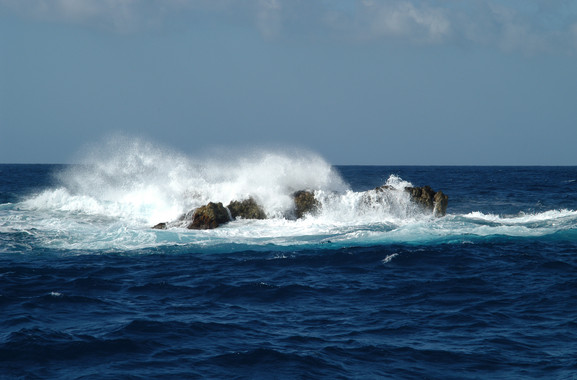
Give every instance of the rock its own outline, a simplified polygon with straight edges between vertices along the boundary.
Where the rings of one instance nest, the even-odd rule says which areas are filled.
[[[433,201],[435,193],[429,186],[425,186],[421,187],[406,187],[405,189],[410,195],[412,200],[418,204],[422,205],[423,207],[432,211],[434,206],[434,201]]]
[[[424,186],[422,187],[406,187],[405,189],[410,195],[412,200],[426,209],[431,211],[436,216],[445,216],[448,203],[448,196],[440,191],[436,192],[432,190],[430,186]]]
[[[152,229],[166,229],[170,227],[186,227],[190,229],[213,229],[236,218],[253,219],[266,219],[266,214],[260,205],[252,198],[241,201],[232,201],[226,209],[221,202],[215,203],[211,202],[180,217],[175,221],[167,223],[158,223]],[[421,187],[407,187],[403,190],[408,192],[412,201],[420,205],[423,209],[428,210],[438,217],[445,216],[448,204],[448,196],[441,191],[436,192],[429,186]],[[387,185],[383,185],[372,190],[366,191],[359,200],[364,207],[370,207],[380,203],[386,205],[390,203],[394,204],[399,203],[395,199],[400,190]],[[317,212],[322,206],[312,191],[303,190],[293,193],[295,218],[302,218],[307,214]]]
[[[232,201],[227,207],[230,212],[233,219],[238,217],[246,219],[266,219],[266,215],[263,209],[256,202],[253,198],[250,198],[241,202],[237,201]]]
[[[378,193],[383,192],[385,190],[391,190],[394,188],[391,186],[387,185],[383,185],[373,189]]]
[[[167,228],[167,223],[159,223],[152,227],[152,229],[166,230]]]
[[[176,221],[181,223],[184,222],[192,221],[195,213],[196,209],[193,209],[179,216]]]
[[[444,216],[446,215],[446,211],[448,204],[448,196],[443,193],[442,191],[439,191],[435,193],[434,200],[434,209],[433,211],[435,216]]]
[[[309,191],[302,190],[294,193],[293,197],[295,205],[295,214],[297,218],[302,218],[305,214],[317,212],[320,206],[320,203],[315,197],[313,192]]]
[[[221,202],[217,203],[210,202],[210,203],[195,210],[193,216],[193,221],[188,225],[187,229],[212,229],[216,228],[222,224],[229,222],[230,218],[228,210],[223,206]]]

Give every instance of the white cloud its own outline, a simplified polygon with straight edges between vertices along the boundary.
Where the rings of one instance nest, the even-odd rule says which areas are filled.
[[[173,15],[181,17],[197,12],[203,12],[228,19],[235,18],[246,25],[257,28],[265,38],[270,39],[298,32],[298,36],[306,36],[322,31],[323,35],[332,35],[349,40],[393,40],[410,43],[462,43],[490,45],[509,51],[537,52],[551,50],[576,50],[577,1],[557,0],[395,0],[0,0],[0,8],[8,8],[36,17],[52,20],[102,26],[117,31],[134,31],[152,24],[159,25],[164,21],[168,23]]]
[[[357,20],[357,25],[362,26],[368,24],[371,37],[391,36],[396,37],[407,38],[414,41],[437,42],[443,41],[450,33],[450,22],[446,16],[443,9],[430,7],[426,5],[417,7],[411,1],[363,1],[360,16]]]
[[[485,29],[490,29],[492,32],[492,38],[487,42],[496,44],[502,49],[508,51],[520,50],[529,53],[545,51],[550,49],[556,37],[554,31],[548,31],[540,26],[541,17],[546,17],[550,18],[552,15],[546,15],[541,13],[541,9],[534,3],[528,1],[514,8],[510,6],[508,7],[501,3],[491,2],[487,4],[489,25],[480,25]]]
[[[282,23],[282,8],[280,0],[258,0],[256,4],[256,20],[258,28],[264,37],[269,38],[273,38],[280,32]]]
[[[79,23],[86,23],[100,25],[109,27],[119,31],[130,30],[138,20],[138,8],[142,2],[141,0],[28,0],[24,1],[20,0],[0,0],[0,6],[4,6],[25,14],[29,14],[38,18],[59,21],[65,21]]]

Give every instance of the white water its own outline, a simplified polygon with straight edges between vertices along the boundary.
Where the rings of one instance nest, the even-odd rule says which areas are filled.
[[[149,224],[172,220],[184,213],[211,201],[226,204],[233,200],[242,200],[252,196],[265,210],[269,217],[280,217],[292,206],[291,193],[303,189],[323,189],[329,191],[344,191],[347,187],[331,166],[318,156],[307,152],[272,152],[260,151],[242,155],[220,152],[218,158],[204,159],[194,159],[160,148],[139,140],[120,139],[88,154],[85,165],[74,167],[59,177],[64,187],[42,195],[51,199],[44,203],[41,197],[30,200],[31,206],[58,208],[79,207],[75,209],[90,214],[98,214],[129,219]]]
[[[331,247],[397,243],[419,243],[465,242],[475,238],[500,235],[519,237],[543,236],[575,228],[577,224],[577,211],[557,210],[534,214],[521,214],[509,217],[474,212],[437,218],[417,208],[402,189],[411,184],[391,175],[386,184],[394,189],[378,193],[374,191],[353,192],[331,166],[319,156],[308,152],[254,151],[248,154],[232,154],[224,151],[215,159],[195,159],[135,139],[117,139],[87,152],[83,163],[59,174],[60,186],[39,193],[16,205],[0,205],[0,233],[21,232],[30,235],[41,247],[74,250],[128,250],[167,245],[184,245],[200,249],[254,249],[258,247]],[[155,223],[173,221],[184,213],[211,201],[227,204],[233,200],[243,200],[251,196],[262,205],[269,220],[236,220],[214,230],[194,231],[178,228],[161,231],[149,228]],[[312,190],[322,205],[320,213],[297,220],[290,218],[293,206],[291,193],[303,189]]]

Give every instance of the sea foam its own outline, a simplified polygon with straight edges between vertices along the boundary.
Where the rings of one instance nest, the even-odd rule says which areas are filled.
[[[291,193],[304,189],[345,192],[347,186],[332,166],[316,154],[303,151],[274,152],[261,150],[243,154],[219,152],[220,157],[199,159],[162,148],[138,139],[120,139],[92,149],[83,160],[83,164],[74,166],[59,175],[60,184],[73,197],[84,197],[87,212],[96,211],[94,202],[107,209],[98,211],[118,216],[122,211],[129,217],[152,223],[171,220],[186,212],[209,202],[221,202],[226,205],[233,200],[242,200],[252,196],[262,206],[269,217],[281,217],[292,205]]]
[[[533,237],[574,230],[577,223],[577,212],[570,210],[552,210],[539,213],[524,213],[521,209],[517,215],[501,215],[487,214],[473,210],[463,214],[448,213],[445,217],[437,218],[417,206],[403,188],[413,185],[396,175],[388,175],[383,192],[372,189],[354,192],[333,167],[317,154],[300,150],[254,150],[246,152],[221,151],[209,157],[192,157],[139,139],[118,138],[86,150],[80,164],[71,166],[57,174],[58,185],[34,195],[15,205],[4,205],[5,223],[0,224],[0,231],[11,233],[23,232],[34,237],[41,246],[77,250],[122,250],[171,245],[183,245],[206,251],[267,248],[286,249],[293,247],[344,247],[396,243],[428,244],[471,240],[493,236]],[[242,200],[252,196],[264,209],[268,220],[235,220],[214,230],[194,231],[179,227],[161,231],[150,229],[152,225],[177,219],[180,215],[209,202],[221,202],[226,205],[233,200]],[[299,190],[311,190],[322,205],[317,213],[296,220],[290,215],[294,205],[291,194]]]

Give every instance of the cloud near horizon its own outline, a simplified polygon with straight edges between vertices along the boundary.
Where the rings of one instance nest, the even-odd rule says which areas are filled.
[[[240,2],[231,0],[0,0],[0,8],[7,8],[23,14],[52,21],[60,21],[103,27],[117,32],[132,33],[152,26],[159,27],[170,22],[172,16],[201,12],[211,16],[223,16],[240,20],[258,29],[263,37],[271,40],[298,30],[299,35],[309,35],[321,32],[325,35],[353,42],[373,41],[377,40],[406,42],[413,44],[473,44],[485,46],[494,46],[506,51],[519,51],[530,54],[556,51],[572,53],[577,52],[577,2],[562,0],[473,0],[466,2],[455,0],[435,1],[407,0],[249,0]]]

